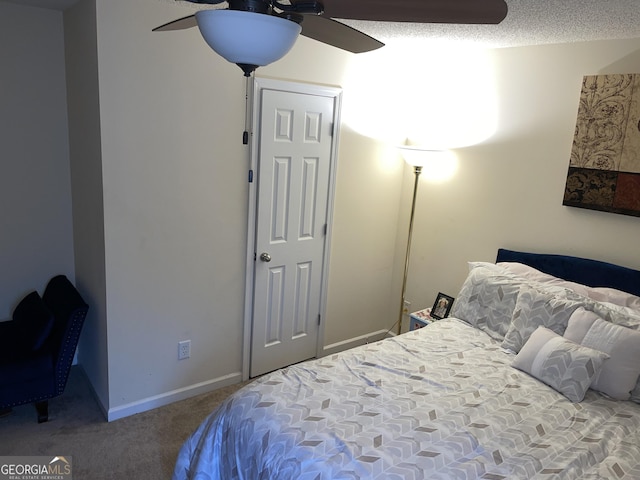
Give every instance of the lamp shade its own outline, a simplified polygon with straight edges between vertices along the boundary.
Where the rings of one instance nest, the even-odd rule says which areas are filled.
[[[413,146],[400,146],[399,149],[406,163],[415,167],[423,167],[430,161],[447,156],[449,151],[431,150]]]
[[[264,66],[280,59],[291,49],[301,31],[301,26],[295,22],[271,15],[253,12],[223,9],[210,9],[196,12],[196,18],[199,29],[207,44],[217,53],[230,62],[243,65]]]
[[[424,175],[425,173],[430,182],[439,182],[448,180],[454,176],[458,166],[456,155],[450,150],[433,150],[422,147],[402,145],[397,147],[401,153],[406,163],[416,168],[419,167]]]

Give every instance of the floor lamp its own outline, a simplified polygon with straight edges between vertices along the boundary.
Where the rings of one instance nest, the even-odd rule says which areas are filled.
[[[415,209],[419,178],[423,167],[426,163],[430,155],[440,153],[432,150],[427,150],[409,146],[403,146],[399,148],[406,163],[414,167],[414,182],[412,200],[407,241],[404,268],[401,298],[398,321],[398,329],[397,333],[401,335],[402,329],[402,322],[404,314],[406,288],[409,266],[410,255],[414,218]]]

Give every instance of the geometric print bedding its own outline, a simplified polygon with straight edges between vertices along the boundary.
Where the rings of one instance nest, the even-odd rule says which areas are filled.
[[[541,290],[527,285],[523,285],[518,296],[512,320],[501,346],[515,352],[519,352],[530,336],[539,326],[543,326],[560,335],[564,333],[571,315],[581,304],[577,302],[566,300],[552,292]]]
[[[581,403],[572,403],[561,394],[510,365],[516,356],[500,348],[500,342],[462,321],[448,317],[416,331],[287,368],[262,377],[232,395],[202,423],[182,447],[175,466],[174,479],[268,479],[272,480],[375,479],[564,479],[640,479],[640,405],[627,401],[614,401],[590,389]]]
[[[470,266],[470,271],[458,295],[458,299],[452,307],[451,316],[462,319],[479,329],[483,331],[496,340],[503,340],[510,326],[522,281],[515,281],[511,275],[502,275],[496,272],[497,266],[489,264],[473,263]]]

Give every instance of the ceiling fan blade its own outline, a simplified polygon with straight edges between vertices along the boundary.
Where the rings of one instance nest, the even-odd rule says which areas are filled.
[[[301,24],[302,28],[301,34],[307,37],[336,47],[354,53],[361,53],[377,49],[383,46],[384,44],[360,31],[341,23],[322,16],[312,15],[304,15],[303,20]]]
[[[482,24],[499,24],[507,15],[507,6],[504,0],[360,0],[323,0],[324,8],[324,15],[334,18],[394,22],[435,23]]]
[[[151,31],[170,31],[181,30],[190,28],[198,26],[197,25],[196,19],[195,15],[191,15],[177,19],[155,28]]]

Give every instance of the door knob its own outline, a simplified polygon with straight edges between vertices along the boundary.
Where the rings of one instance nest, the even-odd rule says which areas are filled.
[[[262,260],[264,262],[270,262],[271,260],[271,256],[267,253],[265,252],[260,255],[260,260]]]

